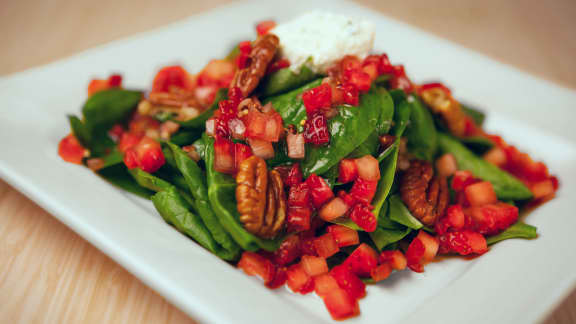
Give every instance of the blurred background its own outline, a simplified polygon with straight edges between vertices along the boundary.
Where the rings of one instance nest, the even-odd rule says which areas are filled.
[[[0,179],[0,288],[0,322],[7,323],[21,322],[88,323],[104,322],[129,323],[190,323],[194,322],[112,261]],[[358,0],[362,5],[372,8],[384,14],[450,40],[532,74],[576,90],[576,0],[512,1],[437,0],[419,1]],[[226,0],[199,1],[183,0],[124,0],[40,0],[36,1],[0,0],[0,76],[51,62],[103,43],[167,24],[230,2]],[[574,292],[547,320],[545,324],[576,323],[576,294]],[[40,281],[36,281],[39,275],[51,279]],[[31,251],[41,251],[43,255],[29,253]]]

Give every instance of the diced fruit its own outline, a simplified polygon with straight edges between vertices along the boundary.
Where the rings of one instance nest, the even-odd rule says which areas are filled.
[[[292,159],[303,159],[305,156],[305,139],[303,133],[296,133],[288,132],[286,137],[288,156]]]
[[[389,263],[385,263],[373,268],[370,273],[371,278],[376,282],[378,282],[384,280],[388,278],[392,271],[392,267]]]
[[[378,181],[374,181],[366,180],[362,178],[355,179],[355,181],[350,191],[350,195],[356,199],[364,202],[368,204],[372,201],[377,189]]]
[[[165,164],[165,158],[161,146],[159,142],[145,135],[140,141],[134,148],[135,149],[139,167],[144,171],[151,173],[155,172]]]
[[[365,180],[372,181],[376,181],[380,179],[380,173],[379,164],[377,159],[370,155],[366,155],[362,157],[355,160],[357,166],[358,172],[359,177]]]
[[[302,267],[307,274],[312,277],[323,274],[328,272],[328,266],[325,258],[315,256],[305,255],[301,258],[301,262]]]
[[[133,148],[129,148],[131,149],[126,150],[123,159],[123,161],[126,167],[131,170],[132,169],[137,168],[139,164],[136,152]]]
[[[359,314],[358,302],[348,294],[345,290],[341,289],[335,289],[326,294],[323,299],[326,306],[331,315],[334,320],[340,320],[355,316]]]
[[[263,139],[272,142],[278,142],[283,131],[284,131],[283,126],[283,122],[282,118],[279,113],[274,111],[267,113],[268,119],[266,125],[265,135]]]
[[[274,157],[274,148],[271,142],[255,139],[249,139],[249,141],[248,142],[252,150],[253,154],[261,158],[265,159],[269,159],[273,157]]]
[[[244,123],[241,119],[237,118],[233,118],[228,121],[228,128],[232,137],[235,139],[244,139],[245,137],[246,127]]]
[[[300,237],[297,235],[290,235],[281,243],[278,249],[274,251],[273,260],[276,264],[283,266],[289,264],[301,256],[300,245]]]
[[[192,87],[190,83],[189,76],[185,69],[180,66],[169,66],[161,69],[157,74],[154,79],[152,88],[152,92],[169,92],[170,88],[174,87],[182,89],[191,89]]]
[[[298,234],[300,241],[299,247],[302,255],[309,255],[318,256],[317,252],[316,251],[314,243],[315,239],[313,230],[309,230],[311,231],[304,231]]]
[[[211,137],[215,136],[216,128],[216,119],[218,119],[214,117],[210,117],[205,123],[206,134]]]
[[[322,108],[329,108],[331,105],[331,87],[327,84],[322,84],[306,91],[302,95],[302,99],[308,115],[309,116],[313,115],[316,111]]]
[[[412,270],[416,272],[424,272],[424,265],[432,260],[436,255],[438,251],[439,247],[439,243],[437,239],[431,236],[421,229],[415,239],[413,239],[408,248],[406,252],[407,266]]]
[[[284,184],[290,187],[298,185],[303,182],[303,177],[301,169],[299,164],[298,163],[294,163],[290,168],[286,178],[285,179]]]
[[[498,200],[495,192],[491,183],[486,181],[475,183],[470,185],[465,188],[466,197],[471,206],[480,206],[488,204],[494,203]]]
[[[362,70],[364,72],[369,75],[371,80],[373,80],[377,78],[378,76],[378,65],[374,63],[363,63]]]
[[[58,153],[61,158],[66,162],[78,164],[82,164],[82,160],[84,156],[85,150],[81,145],[75,136],[71,133],[65,137],[59,142],[58,149]]]
[[[359,202],[358,199],[357,199],[343,190],[340,190],[338,193],[338,197],[342,199],[347,205],[349,209],[353,207],[355,204]]]
[[[265,283],[269,283],[274,279],[275,271],[274,265],[268,260],[262,256],[257,254],[253,252],[245,251],[242,256],[237,266],[241,269],[248,275],[253,276],[255,275],[260,277]]]
[[[438,234],[442,234],[446,232],[450,229],[459,230],[463,229],[466,224],[466,218],[461,205],[451,205],[447,207],[444,215],[436,224],[435,229]]]
[[[455,252],[461,255],[478,254],[483,254],[488,250],[485,238],[479,233],[468,230],[457,231],[444,234],[439,237],[441,253],[446,253]]]
[[[158,121],[150,116],[138,114],[135,114],[130,121],[128,126],[129,132],[135,135],[140,136],[145,135],[148,130],[153,129],[159,129],[160,125],[159,121]]]
[[[341,289],[335,279],[328,273],[325,273],[314,277],[314,281],[315,291],[318,296],[323,297],[324,297],[333,290],[337,289]]]
[[[359,92],[357,88],[354,85],[350,84],[345,84],[342,86],[343,96],[343,100],[345,104],[353,106],[358,106],[359,102]]]
[[[329,143],[330,139],[330,134],[328,128],[326,117],[321,113],[317,113],[307,119],[304,128],[304,137],[306,142],[318,146],[323,145]]]
[[[275,21],[271,20],[265,20],[267,21],[263,21],[257,24],[256,28],[257,34],[261,36],[266,34],[272,29],[276,26],[276,25]]]
[[[287,228],[288,232],[296,232],[305,231],[310,229],[311,218],[312,212],[310,208],[308,207],[289,206],[287,214]]]
[[[495,165],[500,167],[506,164],[507,159],[504,150],[497,146],[494,147],[484,154],[483,158],[488,162]]]
[[[292,185],[290,188],[288,198],[288,207],[309,207],[310,203],[310,192],[309,187],[307,182],[303,182],[296,185]]]
[[[214,142],[214,171],[230,174],[236,173],[234,156],[235,150],[233,142],[227,139],[217,137]]]
[[[436,161],[436,168],[438,172],[439,175],[447,177],[452,176],[457,170],[458,169],[457,162],[453,155],[448,153],[443,155],[439,158]]]
[[[407,260],[403,253],[401,251],[397,250],[385,250],[380,254],[379,258],[379,262],[383,264],[385,263],[390,265],[394,270],[403,270],[406,268],[407,264]]]
[[[327,232],[332,234],[334,238],[337,243],[338,247],[342,247],[354,245],[359,244],[359,236],[357,231],[348,227],[340,225],[332,225],[327,227]]]
[[[105,90],[109,89],[110,87],[108,80],[94,79],[89,83],[88,90],[88,96],[91,96],[96,93]]]
[[[514,206],[501,202],[482,206],[472,207],[466,210],[465,213],[470,215],[474,224],[474,229],[481,234],[486,235],[493,235],[507,228],[517,221],[518,217],[518,208]]]
[[[327,233],[319,237],[314,240],[314,246],[317,254],[323,258],[327,258],[333,255],[339,251],[338,246],[331,233]]]
[[[319,211],[319,215],[323,220],[327,221],[331,221],[345,215],[349,208],[347,204],[340,198],[336,197],[324,205]]]
[[[122,125],[120,124],[116,124],[108,131],[108,135],[116,142],[118,142],[121,137],[124,133],[125,131]]]
[[[209,62],[199,74],[197,80],[198,86],[216,86],[216,88],[227,87],[230,83],[234,76],[236,68],[233,62],[226,60],[220,60],[214,59]]]
[[[551,179],[547,179],[547,180],[540,181],[535,183],[530,186],[530,188],[533,194],[534,199],[538,199],[548,197],[553,195],[555,191],[554,185],[552,180]]]
[[[273,62],[269,65],[267,70],[266,73],[268,74],[273,73],[282,69],[287,68],[290,66],[290,61],[286,59],[280,59]]]
[[[453,190],[458,191],[462,191],[469,185],[475,182],[476,182],[473,175],[470,171],[460,171],[460,170],[455,172],[453,177],[452,179],[452,183],[451,185]]]
[[[361,70],[354,70],[347,73],[345,73],[345,82],[351,84],[353,84],[359,91],[364,92],[370,90],[371,82],[372,80],[369,74]]]
[[[265,283],[268,288],[272,289],[276,289],[282,287],[286,283],[287,279],[287,275],[286,270],[288,270],[284,267],[276,267],[275,270],[275,274],[273,278],[270,282]]]
[[[338,181],[342,183],[347,183],[355,180],[358,176],[358,168],[356,163],[354,159],[344,159],[340,161],[339,168],[339,174]]]
[[[338,265],[331,269],[330,273],[334,278],[337,282],[340,287],[350,294],[351,298],[358,299],[363,298],[366,294],[366,288],[364,283],[354,274],[350,270],[346,265]]]
[[[310,190],[310,194],[311,200],[314,206],[318,209],[325,203],[334,197],[334,194],[329,186],[324,179],[315,174],[311,174],[306,181],[306,182]]]
[[[376,251],[365,243],[361,243],[354,251],[345,261],[345,263],[353,273],[360,277],[368,277],[371,275],[371,271],[378,265],[378,255]]]
[[[367,232],[372,232],[376,230],[377,224],[377,220],[376,216],[372,213],[371,209],[367,204],[361,203],[357,203],[352,209],[349,215],[350,219],[360,227]]]
[[[234,146],[234,151],[235,169],[238,170],[240,163],[252,156],[252,151],[250,147],[244,144],[239,143],[235,143]]]
[[[312,279],[304,270],[301,264],[295,264],[288,267],[287,272],[287,283],[289,288],[294,292],[298,293],[305,292],[307,286]]]
[[[257,109],[252,109],[244,120],[246,124],[246,137],[250,139],[256,139],[271,142],[277,142],[283,129],[283,124],[281,116],[277,112],[273,111],[267,113],[261,112]]]
[[[310,278],[306,284],[301,288],[300,293],[301,294],[306,294],[310,293],[314,291],[314,282],[313,278]]]

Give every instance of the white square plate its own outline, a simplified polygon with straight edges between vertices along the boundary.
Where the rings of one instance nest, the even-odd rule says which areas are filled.
[[[84,168],[65,163],[56,154],[58,140],[69,131],[64,114],[78,112],[84,100],[88,80],[95,76],[104,76],[111,72],[123,72],[126,87],[148,88],[158,67],[176,62],[184,63],[191,71],[197,71],[211,58],[223,56],[232,42],[253,37],[254,22],[272,17],[282,21],[313,8],[310,1],[294,0],[279,2],[244,2],[217,9],[159,29],[105,45],[52,64],[0,79],[0,175],[169,300],[195,318],[212,323],[316,323],[332,321],[319,298],[295,295],[285,291],[270,291],[254,278],[249,277],[202,249],[166,224],[148,202],[117,190]],[[422,275],[405,271],[368,290],[368,297],[361,301],[362,315],[347,323],[385,323],[408,322],[448,323],[526,323],[539,321],[571,290],[576,280],[576,255],[573,238],[576,227],[573,199],[576,195],[576,156],[574,124],[576,93],[530,76],[480,55],[351,3],[327,0],[314,2],[314,7],[371,19],[377,26],[376,50],[388,52],[394,63],[402,62],[416,81],[440,79],[454,89],[457,97],[483,108],[489,113],[488,128],[505,136],[508,140],[548,163],[551,170],[560,177],[562,185],[557,198],[529,215],[527,222],[538,226],[540,238],[532,241],[514,240],[498,244],[487,255],[472,261],[456,259],[431,264]]]

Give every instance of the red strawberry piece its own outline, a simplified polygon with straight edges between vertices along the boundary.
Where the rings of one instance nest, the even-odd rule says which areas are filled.
[[[318,146],[324,145],[330,142],[330,134],[326,118],[323,113],[316,113],[307,119],[304,128],[304,137],[306,142]]]
[[[358,246],[350,256],[345,260],[345,264],[349,267],[350,271],[360,277],[369,277],[372,271],[378,264],[378,255],[375,250],[366,244],[363,243]]]
[[[301,256],[300,243],[300,237],[297,235],[291,235],[286,237],[279,247],[276,251],[275,250],[273,256],[273,260],[277,265],[283,266],[291,263]]]
[[[364,230],[368,232],[372,232],[376,230],[377,224],[377,220],[376,216],[372,213],[371,208],[367,205],[363,203],[357,203],[350,212],[349,216],[351,220]]]
[[[306,181],[310,190],[310,194],[311,200],[314,206],[318,209],[325,203],[334,197],[334,194],[324,179],[315,174],[311,174]]]
[[[355,180],[358,176],[358,168],[354,159],[344,159],[340,161],[339,168],[339,174],[338,181],[342,183],[347,183]]]
[[[374,181],[362,179],[363,178],[359,178],[355,180],[355,181],[350,191],[350,195],[356,199],[364,202],[368,204],[371,202],[376,192],[378,184],[378,181]]]
[[[338,285],[348,293],[352,298],[357,299],[363,298],[366,294],[366,288],[364,283],[354,274],[350,270],[346,265],[338,265],[333,268],[330,272],[331,276],[337,281]]]
[[[331,105],[331,89],[330,85],[326,84],[322,84],[316,87],[305,91],[302,95],[302,99],[307,112],[308,116],[312,116],[317,110],[324,108],[329,108]]]

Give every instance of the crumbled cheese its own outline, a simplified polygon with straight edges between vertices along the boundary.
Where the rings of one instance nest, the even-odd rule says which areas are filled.
[[[291,21],[277,26],[270,31],[280,38],[280,55],[290,61],[290,68],[296,72],[305,64],[314,71],[318,73],[325,73],[328,67],[341,59],[344,55],[355,55],[362,59],[369,54],[373,46],[375,31],[375,26],[370,22],[360,19],[353,19],[345,16],[317,11],[314,11],[303,15]]]

